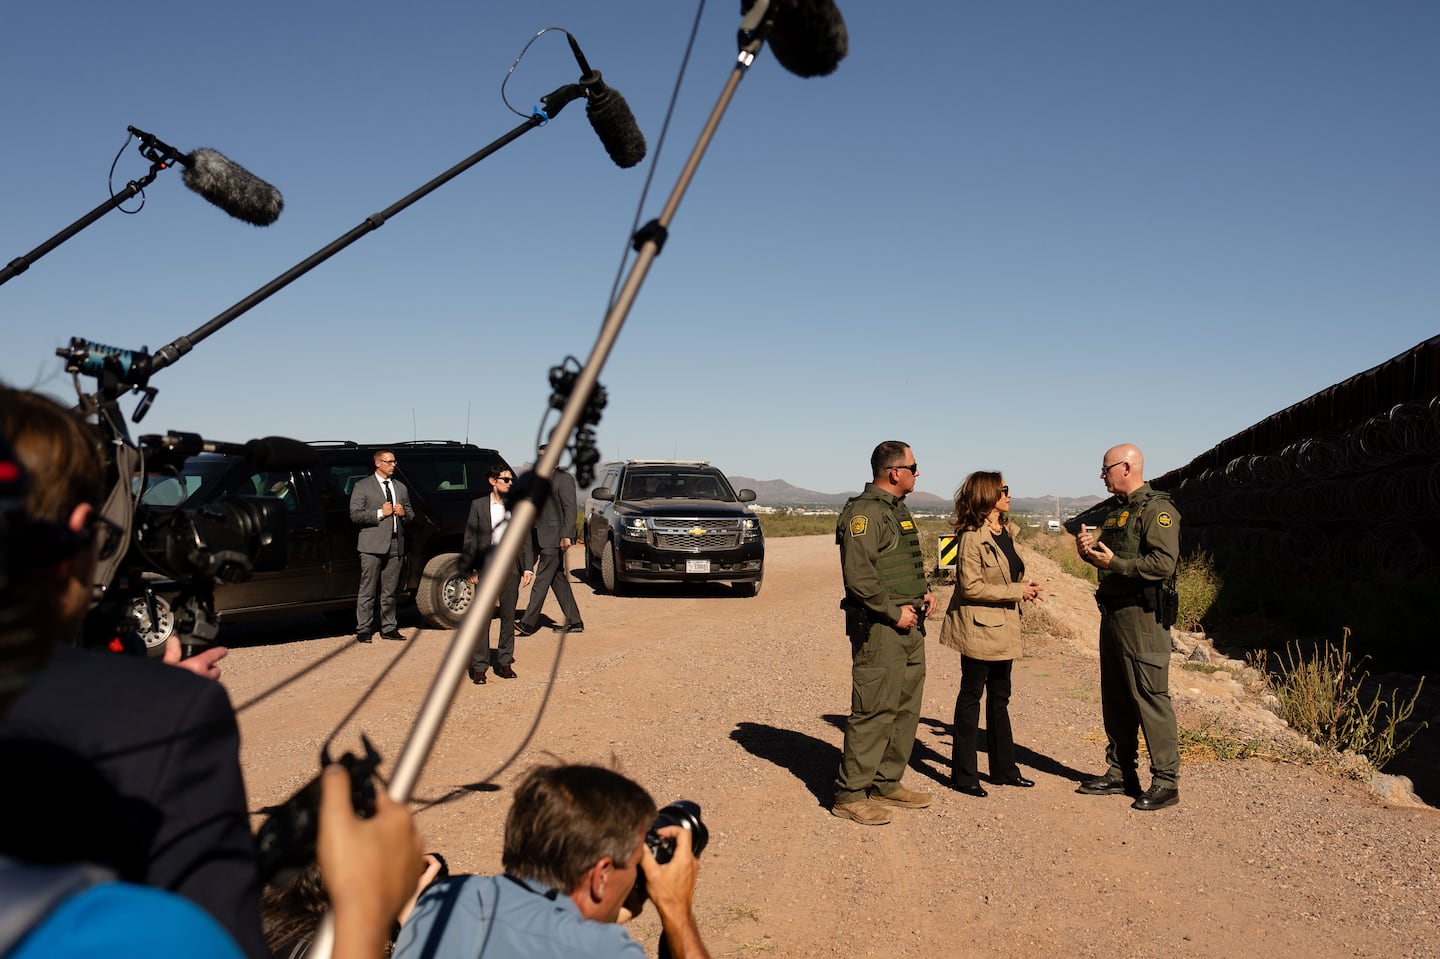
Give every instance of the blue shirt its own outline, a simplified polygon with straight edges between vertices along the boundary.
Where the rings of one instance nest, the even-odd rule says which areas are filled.
[[[5,959],[200,959],[245,959],[232,938],[203,909],[176,895],[160,890],[124,883],[113,882],[97,885],[69,895],[17,944]]]
[[[549,957],[556,959],[643,959],[645,952],[619,924],[586,920],[570,896],[535,889],[503,876],[461,876],[431,885],[422,895],[396,942],[391,959],[459,959]]]

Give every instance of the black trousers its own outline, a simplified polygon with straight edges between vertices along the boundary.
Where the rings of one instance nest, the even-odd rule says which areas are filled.
[[[978,726],[982,693],[985,700],[986,737],[989,772],[992,780],[1012,779],[1019,776],[1008,708],[1011,692],[1012,660],[987,661],[962,656],[962,678],[955,706],[952,760],[952,777],[955,786],[979,786],[977,762]]]

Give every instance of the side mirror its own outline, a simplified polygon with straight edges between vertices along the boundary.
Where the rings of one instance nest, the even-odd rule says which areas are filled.
[[[738,491],[737,496],[738,501],[744,503],[752,502],[756,500],[756,493],[750,489],[742,489]]]

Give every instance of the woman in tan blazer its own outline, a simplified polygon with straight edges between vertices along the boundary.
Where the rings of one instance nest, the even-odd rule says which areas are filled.
[[[1022,654],[1020,602],[1037,600],[1040,590],[1038,583],[1024,581],[1024,565],[1016,551],[1013,537],[1019,528],[1008,522],[1009,490],[999,472],[976,471],[967,476],[956,496],[953,524],[960,537],[958,579],[942,628],[940,643],[962,653],[962,677],[955,707],[951,779],[956,790],[976,798],[988,795],[979,780],[976,747],[981,697],[984,693],[990,779],[995,784],[1029,787],[1035,785],[1017,767],[1008,708],[1012,662]]]

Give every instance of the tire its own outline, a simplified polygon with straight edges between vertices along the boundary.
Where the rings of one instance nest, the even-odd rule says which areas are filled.
[[[605,591],[613,595],[620,595],[623,586],[618,573],[619,562],[614,544],[611,542],[604,545],[601,561],[601,581]]]
[[[158,594],[154,596],[155,612],[155,621],[151,620],[147,599],[143,597],[137,597],[130,603],[129,612],[138,624],[137,633],[144,645],[148,656],[157,658],[163,655],[167,640],[175,633],[175,615],[167,598]]]
[[[731,585],[739,597],[752,598],[759,594],[762,584],[762,580],[754,580],[756,581],[736,582]]]
[[[473,586],[460,568],[460,553],[443,553],[432,558],[426,563],[415,597],[415,603],[422,619],[428,627],[443,629],[456,629],[468,608],[473,594]]]

